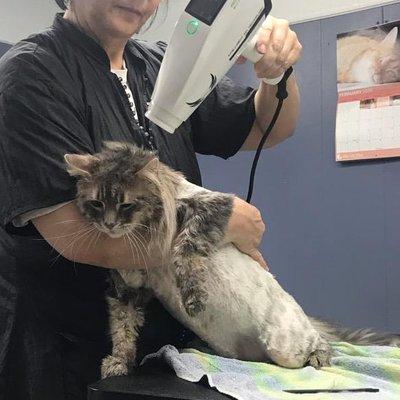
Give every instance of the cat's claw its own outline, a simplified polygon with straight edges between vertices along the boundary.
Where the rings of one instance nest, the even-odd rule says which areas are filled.
[[[328,367],[331,365],[332,351],[330,347],[330,346],[327,348],[319,349],[310,354],[309,361],[308,359],[308,364],[316,369],[319,369],[323,367]]]
[[[129,371],[129,367],[125,359],[115,357],[115,356],[110,355],[103,359],[101,367],[101,375],[102,379],[114,376],[121,376],[128,375]]]

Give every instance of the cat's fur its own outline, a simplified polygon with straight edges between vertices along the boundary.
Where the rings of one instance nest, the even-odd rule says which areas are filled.
[[[342,330],[331,325],[308,317],[290,295],[283,290],[271,274],[265,271],[252,259],[224,241],[225,232],[232,209],[233,196],[209,191],[186,181],[183,176],[157,161],[155,155],[127,144],[107,143],[104,152],[94,155],[66,155],[69,173],[78,177],[77,204],[83,215],[100,229],[112,236],[130,235],[148,241],[147,249],[157,249],[163,253],[163,267],[144,270],[121,270],[114,273],[117,296],[109,298],[110,321],[114,352],[103,361],[102,377],[126,374],[135,362],[137,332],[144,320],[142,308],[149,296],[146,289],[150,289],[172,314],[222,356],[255,361],[272,361],[282,366],[293,368],[301,367],[308,363],[315,367],[329,365],[331,354],[330,340],[348,340],[353,343],[398,345],[400,341],[397,336],[366,331],[353,332]],[[104,210],[100,213],[98,207],[93,208],[89,202],[93,200],[104,202]],[[119,209],[123,203],[136,205],[123,210]],[[174,221],[166,221],[174,214]]]
[[[400,45],[397,39],[398,35],[398,29],[396,26],[387,34],[378,29],[370,31],[364,31],[344,37],[338,39],[337,45],[338,69],[338,83],[354,83],[358,82],[362,83],[379,84],[398,82],[400,81]]]

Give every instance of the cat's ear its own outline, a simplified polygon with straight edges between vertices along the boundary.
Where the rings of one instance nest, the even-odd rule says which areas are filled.
[[[394,27],[387,35],[383,41],[381,43],[386,46],[390,48],[394,48],[395,47],[398,35],[398,27]]]
[[[141,169],[136,172],[137,174],[140,173],[144,172],[151,171],[155,172],[158,171],[160,163],[159,159],[156,156],[152,155],[151,156],[147,162]]]
[[[72,154],[67,154],[63,157],[67,165],[67,172],[72,176],[90,176],[93,168],[100,160],[96,157],[92,155],[88,154],[84,155]]]

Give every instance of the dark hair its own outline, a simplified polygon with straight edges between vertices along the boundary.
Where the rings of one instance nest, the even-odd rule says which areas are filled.
[[[66,0],[55,0],[55,1],[60,8],[64,10],[66,10],[67,9]]]

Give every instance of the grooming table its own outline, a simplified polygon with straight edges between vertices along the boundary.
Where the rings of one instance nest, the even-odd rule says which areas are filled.
[[[224,395],[201,384],[188,382],[177,377],[174,374],[170,369],[157,366],[157,368],[144,366],[138,369],[134,375],[125,377],[114,377],[103,380],[88,386],[88,400],[158,400],[162,399],[177,400],[228,400],[231,398]]]

